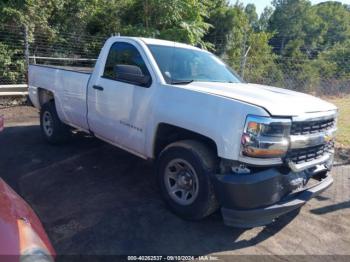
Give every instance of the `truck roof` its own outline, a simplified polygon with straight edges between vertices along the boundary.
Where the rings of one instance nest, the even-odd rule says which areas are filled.
[[[188,49],[192,49],[204,51],[204,50],[194,46],[182,43],[166,40],[152,38],[136,37],[126,37],[122,36],[119,38],[132,39],[142,41],[147,45],[158,45],[176,47],[180,47]]]

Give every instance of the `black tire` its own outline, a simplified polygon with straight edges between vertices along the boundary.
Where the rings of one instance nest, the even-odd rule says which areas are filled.
[[[69,126],[68,126],[61,121],[58,116],[57,113],[54,101],[51,101],[46,103],[41,107],[40,114],[40,124],[43,137],[51,144],[61,144],[65,142],[70,138],[71,134]],[[48,131],[47,124],[47,118],[50,117],[51,119],[50,132]]]
[[[219,205],[215,195],[210,176],[217,170],[217,158],[213,152],[206,146],[198,141],[188,140],[184,140],[173,143],[168,146],[161,152],[157,161],[157,178],[163,198],[173,212],[182,218],[190,220],[200,220],[213,213],[218,209]],[[192,166],[197,175],[198,189],[196,196],[191,204],[181,204],[174,200],[174,192],[171,197],[169,186],[167,183],[168,176],[166,174],[166,170],[175,162],[179,160],[177,159],[184,160]]]

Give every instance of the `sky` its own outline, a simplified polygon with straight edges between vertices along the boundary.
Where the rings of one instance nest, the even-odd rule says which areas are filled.
[[[257,9],[257,13],[260,15],[265,7],[267,6],[271,6],[270,2],[272,1],[270,0],[240,0],[241,3],[242,1],[245,5],[250,3],[254,3]],[[311,0],[312,4],[316,4],[321,2],[325,2],[325,0]],[[350,6],[350,0],[338,0],[336,1],[341,2],[345,4],[349,4]],[[235,3],[237,1],[235,0],[230,0],[231,3]]]

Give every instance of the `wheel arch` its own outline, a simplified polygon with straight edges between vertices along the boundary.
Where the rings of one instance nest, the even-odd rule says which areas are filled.
[[[40,108],[46,103],[55,100],[53,92],[44,88],[39,87],[37,90],[38,96],[38,101]]]
[[[212,139],[202,134],[183,128],[173,125],[166,123],[159,123],[155,134],[153,146],[153,158],[157,158],[161,151],[168,145],[175,142],[182,140],[193,140],[201,142],[207,146],[217,157],[218,153],[218,148],[216,142]]]

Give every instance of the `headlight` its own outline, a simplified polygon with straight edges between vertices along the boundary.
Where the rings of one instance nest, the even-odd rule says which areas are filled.
[[[289,144],[288,136],[290,131],[291,121],[292,120],[280,118],[275,118],[256,116],[248,116],[246,120],[244,131],[241,141],[241,152],[243,156],[253,157],[260,158],[274,158],[283,157],[287,152]]]
[[[42,238],[38,234],[34,229],[31,224],[27,219],[21,218],[17,220],[18,236],[20,252],[20,261],[23,262],[54,262],[54,254],[50,253],[49,249]]]

